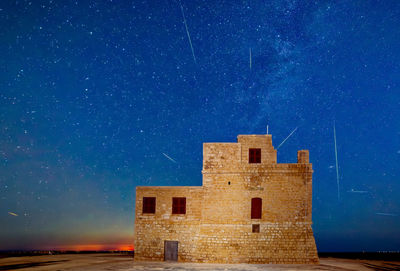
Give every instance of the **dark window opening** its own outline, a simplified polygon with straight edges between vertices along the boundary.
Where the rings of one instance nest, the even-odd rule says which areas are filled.
[[[261,149],[257,148],[250,148],[249,151],[249,163],[261,163]]]
[[[145,213],[154,214],[155,212],[156,202],[156,198],[154,197],[143,197],[143,206],[142,213],[145,214]]]
[[[252,227],[252,232],[255,233],[259,233],[260,231],[260,225],[258,224],[253,224]]]
[[[229,185],[232,183],[229,181],[228,184]]]
[[[184,197],[175,197],[173,198],[172,207],[172,214],[186,214],[186,198]]]
[[[261,219],[262,213],[262,199],[260,198],[252,198],[251,203],[251,219]]]

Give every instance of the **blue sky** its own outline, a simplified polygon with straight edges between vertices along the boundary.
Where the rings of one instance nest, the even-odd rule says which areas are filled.
[[[268,124],[275,148],[297,127],[297,131],[278,149],[278,162],[295,162],[298,149],[309,149],[314,169],[313,188],[313,227],[319,251],[375,251],[400,249],[400,41],[400,2],[394,1],[166,1],[5,1],[0,4],[0,213],[0,249],[57,247],[81,244],[131,244],[133,240],[135,187],[139,185],[201,185],[202,142],[235,142],[237,134],[264,134]],[[341,200],[338,201],[333,132],[334,121],[336,125]],[[192,52],[181,10],[182,6],[193,48]],[[171,162],[163,153],[177,161]]]

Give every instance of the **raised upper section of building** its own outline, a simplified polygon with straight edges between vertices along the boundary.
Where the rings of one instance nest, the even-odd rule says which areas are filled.
[[[217,172],[237,172],[248,171],[249,169],[260,170],[268,168],[274,168],[289,167],[294,164],[277,164],[277,151],[272,144],[272,137],[269,133],[265,135],[238,135],[238,143],[203,143],[203,173]],[[300,150],[298,153],[298,164],[308,164],[312,167],[309,163],[309,156],[307,150]]]
[[[251,164],[251,163],[255,164],[259,163],[262,164],[266,164],[277,163],[277,152],[274,148],[272,144],[272,135],[266,134],[268,135],[238,135],[238,143],[241,149],[241,162],[247,163]],[[256,150],[260,150],[261,153],[258,155]]]

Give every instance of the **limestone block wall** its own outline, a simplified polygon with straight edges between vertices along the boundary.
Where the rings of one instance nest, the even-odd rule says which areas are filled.
[[[312,230],[309,224],[301,223],[260,223],[260,233],[252,233],[252,226],[250,222],[246,224],[202,224],[200,228],[200,233],[198,247],[203,249],[198,251],[199,255],[198,262],[229,263],[258,263],[291,264],[303,264],[318,263],[318,258],[316,251]]]
[[[227,172],[232,172],[236,171],[237,167],[239,166],[241,153],[240,144],[234,143],[203,143],[203,170],[212,169],[216,169],[221,170]],[[203,180],[203,185],[207,187],[207,180]]]
[[[298,152],[298,164],[276,164],[276,151],[272,145],[271,135],[239,135],[237,143],[230,144],[212,143],[204,143],[203,162],[203,199],[202,218],[199,234],[199,247],[203,248],[200,252],[198,261],[215,262],[252,263],[318,263],[318,258],[311,225],[312,191],[312,167],[308,159],[308,151],[303,150]],[[262,219],[251,219],[251,198],[262,198]],[[249,163],[249,148],[261,148],[261,163]],[[252,233],[252,224],[260,224],[260,233]]]
[[[179,248],[178,261],[191,262],[197,261],[197,236],[199,229],[201,215],[202,197],[202,187],[136,187],[136,203],[135,226],[134,241],[135,239],[135,260],[160,261],[164,260],[164,240],[171,240],[179,242]],[[186,214],[172,214],[172,197],[186,197]],[[156,210],[155,214],[142,214],[143,197],[156,197]]]
[[[203,189],[203,199],[202,218],[200,226],[198,247],[202,247],[199,256],[199,262],[260,263],[318,263],[318,258],[311,225],[311,197],[312,193],[311,180],[312,169],[310,164],[270,164],[256,168],[246,165],[237,168],[237,173],[225,173],[225,169],[215,168],[203,169],[203,177],[207,185]],[[251,219],[251,198],[262,198],[262,219]],[[260,233],[252,233],[252,224],[260,224]]]
[[[261,148],[261,158],[262,156],[261,162],[262,164],[277,163],[277,153],[272,144],[272,135],[238,135],[238,143],[241,147],[241,162],[247,163],[249,158],[249,151],[248,153],[249,148]],[[257,166],[256,164],[251,166]]]

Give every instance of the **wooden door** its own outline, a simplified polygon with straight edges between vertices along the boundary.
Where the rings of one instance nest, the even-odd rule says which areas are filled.
[[[178,259],[178,241],[164,241],[164,260],[167,261],[177,261]]]

